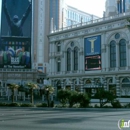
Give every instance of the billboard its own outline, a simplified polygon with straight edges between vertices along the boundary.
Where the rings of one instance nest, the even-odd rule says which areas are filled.
[[[88,70],[97,70],[101,69],[101,56],[99,55],[95,55],[97,56],[89,56],[85,57],[85,68],[86,72]]]
[[[31,43],[30,38],[18,38],[14,37],[10,38],[12,37],[6,38],[8,37],[3,37],[1,38],[0,51],[0,68],[9,68],[13,69],[11,68],[21,69],[19,68],[24,69],[30,69],[31,67],[31,45],[30,45]]]
[[[18,36],[31,37],[31,31],[32,11],[31,12],[32,8],[32,5],[30,1],[31,0],[2,0],[2,10],[1,27],[1,36]]]
[[[84,50],[85,56],[96,55],[101,54],[101,35],[96,36],[90,37],[84,39]]]
[[[32,5],[31,0],[2,0],[2,7],[1,24],[1,28],[0,55],[0,68],[8,68],[27,69],[31,69],[31,36],[32,18]]]
[[[84,47],[85,63],[85,71],[90,70],[100,70],[101,68],[101,35],[96,35],[98,36],[89,37],[84,39]]]

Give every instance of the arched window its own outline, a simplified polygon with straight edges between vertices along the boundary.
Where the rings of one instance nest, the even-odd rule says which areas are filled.
[[[74,70],[78,70],[78,48],[76,46],[74,49]]]
[[[60,72],[61,70],[61,60],[59,58],[57,61],[57,72]]]
[[[126,65],[126,41],[127,40],[124,39],[120,40],[119,44],[119,48],[120,62],[120,67],[125,67]]]
[[[128,78],[124,78],[122,81],[122,83],[130,83],[129,79]]]
[[[110,67],[116,67],[116,45],[114,40],[110,42]]]
[[[69,47],[67,50],[67,71],[71,71],[71,49]]]

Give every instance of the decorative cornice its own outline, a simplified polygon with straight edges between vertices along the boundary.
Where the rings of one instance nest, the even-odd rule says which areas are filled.
[[[124,27],[129,24],[125,19],[118,21],[105,24],[105,22],[102,26],[99,21],[99,25],[96,25],[92,27],[90,26],[89,28],[86,24],[86,28],[85,26],[84,29],[76,28],[73,29],[75,30],[66,30],[69,31],[65,33],[62,31],[61,30],[60,34],[54,33],[52,37],[50,33],[50,35],[49,38],[50,36],[49,41],[50,39],[49,43],[50,42],[58,40],[63,40],[65,39],[78,37],[88,35],[88,34],[91,35],[89,34],[101,33],[105,31],[116,29],[118,29]]]

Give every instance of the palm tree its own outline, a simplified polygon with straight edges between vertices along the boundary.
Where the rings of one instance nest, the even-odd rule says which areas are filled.
[[[29,88],[31,96],[30,102],[33,104],[34,103],[33,90],[38,88],[37,84],[33,83],[34,82],[30,82],[25,85]]]
[[[50,85],[48,85],[44,87],[45,95],[47,100],[48,108],[50,105],[50,98],[49,100],[50,93],[51,95],[54,91],[54,88]]]
[[[8,84],[9,89],[11,89],[12,93],[12,103],[14,103],[14,90],[18,89],[20,86],[16,84]]]

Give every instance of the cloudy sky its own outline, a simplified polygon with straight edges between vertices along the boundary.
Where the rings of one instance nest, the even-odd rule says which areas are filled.
[[[93,14],[97,16],[102,17],[103,15],[103,11],[105,11],[105,1],[107,0],[66,0],[66,3],[71,6],[78,8],[80,10],[84,11],[88,13]]]

